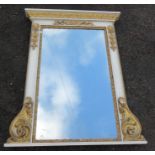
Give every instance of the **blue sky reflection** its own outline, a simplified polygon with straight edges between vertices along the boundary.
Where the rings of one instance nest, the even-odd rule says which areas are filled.
[[[102,30],[62,29],[44,29],[43,31],[42,48],[41,63],[39,87],[39,98],[36,134],[36,139],[71,139],[106,138],[116,138],[117,134],[113,102],[110,78],[109,73],[106,51],[104,35],[104,31]]]

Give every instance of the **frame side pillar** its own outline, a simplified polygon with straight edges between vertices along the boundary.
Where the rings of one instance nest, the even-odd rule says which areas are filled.
[[[138,119],[131,111],[128,106],[126,96],[125,88],[122,71],[121,66],[120,57],[118,47],[115,30],[114,23],[110,23],[112,24],[107,27],[109,41],[111,52],[110,51],[112,62],[112,66],[113,70],[114,78],[115,85],[117,89],[116,90],[116,94],[118,109],[119,112],[122,136],[122,141],[146,141],[143,135],[142,134],[142,128],[140,123]]]

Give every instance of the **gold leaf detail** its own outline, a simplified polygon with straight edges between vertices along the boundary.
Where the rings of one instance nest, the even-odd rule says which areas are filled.
[[[68,19],[66,18],[74,19],[78,19],[76,18],[83,19],[94,19],[110,21],[115,21],[119,19],[120,13],[118,12],[113,13],[109,12],[109,13],[104,12],[100,13],[94,12],[80,12],[68,11],[70,12],[62,11],[39,11],[31,10],[27,10],[26,13],[27,17],[34,18],[48,18],[46,19],[53,18],[61,18],[61,19],[63,18]]]
[[[110,47],[114,52],[117,48],[117,45],[115,35],[115,31],[113,26],[108,26],[107,28],[109,37]]]
[[[125,98],[121,97],[118,99],[119,105],[119,110],[122,118],[121,125],[123,136],[123,140],[126,141],[135,141],[144,140],[144,138],[142,134],[141,135],[142,129],[141,125],[138,119],[130,110],[128,106]]]
[[[55,25],[59,25],[57,26],[62,25],[82,25],[89,26],[93,26],[93,23],[88,21],[84,21],[74,20],[56,20],[54,24]]]
[[[32,24],[32,29],[31,42],[31,46],[34,50],[36,46],[37,47],[38,46],[37,42],[38,44],[38,31],[40,27],[39,24]]]
[[[8,138],[7,143],[17,143],[26,142],[30,142],[31,129],[32,119],[32,99],[30,97],[26,97],[24,101],[23,106],[20,112],[19,113],[14,119],[11,123],[9,130],[10,134],[10,138]]]

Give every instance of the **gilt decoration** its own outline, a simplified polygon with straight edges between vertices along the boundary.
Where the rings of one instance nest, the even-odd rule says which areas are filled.
[[[141,125],[138,119],[130,110],[128,106],[125,98],[121,97],[120,97],[118,101],[119,103],[119,109],[121,116],[121,125],[123,137],[124,142],[125,141],[139,141],[144,140],[144,138],[142,134],[141,135],[142,129]]]
[[[116,40],[114,27],[112,26],[108,26],[107,29],[109,37],[110,48],[114,51],[117,49],[117,45]]]
[[[34,24],[36,23],[32,24],[32,29],[31,42],[31,46],[34,50],[38,45],[38,37],[39,39],[38,32],[40,27],[39,24]]]
[[[15,143],[30,142],[31,131],[32,119],[32,99],[30,97],[26,97],[24,101],[23,106],[20,112],[19,113],[14,119],[11,123],[9,130],[10,134],[10,138],[8,138],[7,143]]]
[[[59,25],[57,26],[62,25],[76,25],[89,26],[93,26],[93,23],[89,21],[85,21],[73,20],[56,20],[54,24],[55,25]]]

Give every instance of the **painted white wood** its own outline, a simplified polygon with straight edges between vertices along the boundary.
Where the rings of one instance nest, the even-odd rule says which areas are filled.
[[[26,147],[41,146],[68,146],[83,145],[130,145],[137,144],[135,145],[140,144],[138,145],[143,144],[147,144],[147,141],[127,141],[123,142],[121,141],[118,141],[114,142],[68,142],[52,143],[25,143],[9,144],[4,144],[4,147]]]
[[[110,13],[108,14],[115,13],[119,13],[121,12],[113,11],[97,11],[83,10],[66,10],[60,9],[62,10],[54,9],[37,9],[29,8],[25,8],[25,11],[31,11],[35,10],[37,12],[41,11],[45,12],[43,11],[47,12],[45,11],[52,12],[57,11],[62,12],[60,11],[65,12],[63,11],[68,12],[74,12],[72,11],[79,13],[85,12],[92,13],[100,13],[98,14],[102,13],[100,14],[106,13]],[[31,20],[44,19],[44,20],[51,19],[62,19],[62,18],[51,18],[49,17],[45,19],[44,17],[41,18],[37,17],[33,18],[31,17],[30,16]],[[84,20],[91,20],[102,21],[105,19],[86,19],[88,18],[84,19],[77,18],[77,19]],[[64,19],[66,18],[63,18],[63,20]]]
[[[38,39],[38,47],[34,48],[36,49],[29,48],[29,54],[27,70],[26,82],[25,91],[25,97],[29,96],[30,97],[32,98],[33,103],[35,103],[36,90],[37,72],[38,67],[39,47],[40,45],[39,40],[41,39]],[[17,144],[19,143],[13,144],[4,144],[5,147],[17,147],[40,146],[57,146],[76,145],[115,145],[134,144],[147,144],[147,141],[123,141],[123,137],[121,132],[122,141],[101,142],[69,142],[49,143],[33,143],[32,140],[32,136],[31,139],[31,143],[23,143]],[[109,49],[113,75],[115,88],[116,98],[117,101],[119,97],[123,97],[126,98],[126,94],[125,91],[123,78],[118,48],[114,51],[111,49]],[[54,23],[54,19],[50,19],[36,18],[31,18],[32,22],[33,23],[37,23],[41,25],[51,25]],[[113,26],[114,28],[113,22],[107,22],[99,20],[97,20],[93,21],[93,22],[95,26],[102,26],[106,27],[109,26]],[[60,11],[62,10],[58,10],[44,9],[46,10],[42,9],[41,10],[42,11]],[[107,11],[86,11],[89,12],[105,13]],[[119,114],[119,121],[121,124],[121,117]],[[78,11],[74,10],[76,12],[85,12],[83,11]],[[69,12],[72,11],[74,11],[72,10],[65,10]],[[27,10],[34,10],[32,9],[24,9]],[[34,9],[39,11],[41,9]],[[32,122],[32,127],[34,123],[35,122]],[[33,115],[34,117],[34,113],[33,111]]]
[[[43,9],[29,8],[25,8],[25,11],[32,11],[30,10],[34,11],[32,10],[39,11],[43,11],[48,12],[46,11],[51,12],[57,11],[62,12],[66,11],[64,12],[74,12],[72,11],[77,12],[85,12],[94,13],[92,12],[96,13],[94,12],[99,13],[121,13],[118,11],[96,11],[92,10],[94,11],[86,10],[73,10],[59,9]]]

